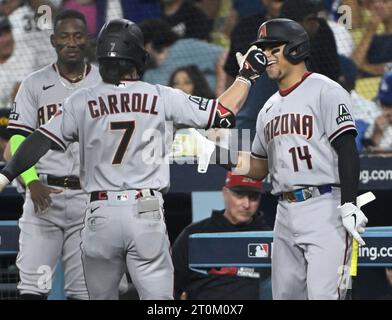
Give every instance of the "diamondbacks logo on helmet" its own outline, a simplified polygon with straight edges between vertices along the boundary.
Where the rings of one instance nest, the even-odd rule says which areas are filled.
[[[277,19],[272,19],[265,22],[260,26],[258,33],[258,40],[250,44],[260,46],[264,51],[266,46],[273,46],[286,44],[283,51],[285,57],[291,64],[297,64],[305,60],[308,56],[310,52],[310,43],[309,38],[304,28],[299,23],[289,19],[283,18],[275,18]]]
[[[266,38],[267,36],[267,26],[265,25],[263,25],[260,27],[259,36],[257,37],[262,38]]]

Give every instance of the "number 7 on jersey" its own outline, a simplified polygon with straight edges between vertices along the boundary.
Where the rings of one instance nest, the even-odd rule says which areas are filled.
[[[115,153],[112,163],[113,165],[117,165],[122,163],[123,159],[128,147],[131,138],[135,128],[135,121],[122,121],[118,122],[111,122],[110,125],[110,129],[113,130],[124,130],[124,133],[119,145]]]

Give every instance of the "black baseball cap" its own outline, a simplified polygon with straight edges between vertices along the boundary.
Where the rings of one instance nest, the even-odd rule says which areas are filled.
[[[5,14],[1,12],[0,13],[0,30],[7,29],[11,29],[11,24],[6,14]]]

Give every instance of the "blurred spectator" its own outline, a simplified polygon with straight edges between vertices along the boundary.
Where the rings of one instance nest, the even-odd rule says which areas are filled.
[[[235,17],[232,16],[232,0],[195,0],[195,3],[206,15],[212,28],[210,32],[208,41],[215,44],[219,45],[225,48],[229,48],[229,35],[232,28],[234,24]],[[252,0],[255,1],[260,1],[258,0]]]
[[[204,76],[196,65],[192,65],[190,66],[182,67],[173,72],[169,80],[169,86],[174,88],[179,89],[190,95],[208,98],[211,99],[215,98],[215,96],[209,87],[207,82]]]
[[[337,49],[333,33],[326,20],[320,16],[324,9],[323,2],[320,0],[286,0],[282,6],[281,15],[282,17],[291,19],[300,23],[305,29],[309,35],[311,47],[310,54],[307,64],[309,71],[316,72],[324,75],[335,81],[339,82],[341,75],[340,65],[338,57]]]
[[[341,81],[341,85],[349,92],[352,100],[352,104],[353,110],[357,131],[356,142],[358,151],[362,151],[367,143],[366,139],[367,139],[366,133],[370,125],[370,121],[376,118],[378,114],[378,107],[376,103],[365,98],[358,94],[355,88],[358,72],[357,68],[355,64],[351,59],[344,56],[339,56],[341,68],[343,75],[343,81]]]
[[[149,54],[149,59],[147,64],[146,69],[155,68],[159,66],[163,63],[167,56],[169,48],[177,39],[176,35],[171,29],[170,25],[165,21],[161,19],[147,19],[139,25],[143,33],[144,37],[145,48]]]
[[[5,108],[10,108],[20,84],[24,77],[33,71],[34,65],[33,53],[29,50],[31,49],[21,43],[15,43],[11,24],[6,15],[0,13],[0,89],[0,109]]]
[[[63,0],[63,9],[70,9],[75,10],[81,13],[85,16],[87,24],[87,27],[89,34],[95,37],[97,34],[97,9],[95,0]]]
[[[263,1],[259,0],[249,0],[245,1],[241,0],[233,0],[233,8],[237,13],[238,17],[238,21],[249,16],[251,16],[257,14],[265,14],[265,7]]]
[[[337,21],[340,17],[341,14],[350,14],[346,11],[342,11],[339,15],[339,7],[346,2],[345,6],[349,2],[356,3],[358,0],[349,0],[351,1],[343,0],[336,0],[326,5],[333,7],[330,9],[326,6],[325,1],[320,5],[324,8],[319,14],[320,16],[324,16],[327,20],[329,26],[333,32],[337,48],[338,54],[343,56],[350,57],[355,49],[355,44],[352,36],[349,30],[353,28],[353,24],[352,19],[341,20]],[[336,15],[328,11],[332,10]],[[352,14],[350,17],[352,18]],[[349,24],[351,21],[351,25]]]
[[[159,0],[95,0],[97,8],[97,30],[100,30],[104,23],[112,19],[119,18],[125,18],[130,20],[136,23],[140,23],[147,19],[156,19],[161,17],[161,13],[160,2]]]
[[[227,59],[225,63],[224,69],[228,76],[226,87],[230,86],[238,72],[238,65],[235,56],[236,52],[246,52],[250,43],[256,40],[258,28],[266,20],[278,17],[280,15],[280,11],[283,1],[281,0],[258,0],[264,4],[265,10],[244,18],[238,22],[231,33],[230,48]],[[248,95],[248,100],[251,98]],[[272,95],[276,90],[270,94]]]
[[[260,0],[265,9],[265,13],[258,13],[240,20],[231,33],[231,43],[230,50],[224,68],[227,75],[226,83],[226,87],[230,86],[234,80],[238,72],[238,66],[235,55],[236,52],[240,52],[245,53],[249,47],[250,43],[256,40],[259,26],[265,21],[279,16],[283,0]],[[276,82],[270,80],[266,74],[263,74],[251,88],[247,99],[243,106],[236,117],[236,126],[239,130],[239,139],[242,140],[242,129],[250,129],[250,139],[252,140],[255,133],[255,129],[257,116],[260,110],[264,104],[278,89]],[[246,146],[242,145],[241,147],[245,150]]]
[[[355,49],[355,44],[350,32],[349,32],[345,26],[334,21],[330,20],[327,20],[328,24],[332,31],[335,39],[338,54],[341,55],[348,57],[351,57]]]
[[[266,224],[263,218],[263,213],[257,211],[260,203],[262,182],[242,176],[234,175],[228,172],[223,190],[223,195],[225,203],[225,209],[220,211],[213,211],[211,217],[192,224],[186,227],[173,244],[173,252],[175,299],[202,300],[257,300],[261,298],[260,282],[269,278],[270,271],[266,269],[261,269],[238,267],[208,268],[204,274],[189,270],[188,258],[188,239],[190,235],[195,233],[228,232],[256,231],[271,230]]]
[[[328,13],[328,20],[335,21],[339,21],[343,16],[349,12],[341,9],[345,9],[348,7],[342,7],[347,5],[350,9],[350,13],[351,25],[348,29],[353,29],[361,27],[363,19],[363,8],[364,10],[363,2],[365,1],[359,0],[323,0],[326,9]]]
[[[367,135],[370,139],[372,144],[370,150],[374,152],[388,153],[392,153],[392,72],[387,72],[381,81],[377,97],[378,107],[378,111],[373,119],[369,119],[371,122],[370,126],[367,132]]]
[[[187,66],[179,68],[172,73],[169,80],[169,86],[183,91],[187,94],[194,96],[203,97],[211,99],[215,98],[214,94],[211,90],[204,76],[196,65]],[[186,129],[181,129],[173,128],[173,133],[171,130],[171,127],[168,128],[168,137],[172,137],[174,132],[173,146],[172,151],[174,156],[194,156],[197,154],[196,145],[196,140],[193,136],[193,131]],[[213,141],[220,145],[226,145],[226,149],[228,146],[228,142],[230,130],[226,129],[209,129],[207,132],[207,136]]]
[[[266,11],[265,7],[263,3],[265,1],[257,0],[250,0],[246,1],[236,0],[232,0],[232,7],[229,13],[222,30],[227,36],[230,36],[234,27],[243,19],[251,16],[260,15],[264,16]]]
[[[386,63],[392,62],[392,0],[373,0],[368,2],[368,6],[370,13],[370,15],[360,42],[352,56],[358,67],[362,71],[366,74],[375,75],[382,75],[385,71]],[[377,32],[382,25],[385,31],[381,34],[377,34]]]
[[[202,10],[209,20],[212,25],[214,21],[216,17],[217,18],[222,0],[194,0],[195,5]]]
[[[29,51],[24,54],[23,60],[33,60],[34,64],[34,70],[37,70],[55,61],[56,57],[55,52],[52,47],[50,41],[50,35],[52,32],[52,23],[51,18],[54,17],[56,8],[60,6],[62,0],[28,0],[24,1],[18,0],[9,0],[8,3],[16,4],[7,13],[12,26],[12,30],[15,43],[29,47]],[[46,15],[47,19],[41,19],[37,17],[42,13]],[[38,11],[40,6],[44,6],[44,12]],[[32,55],[28,53],[32,51]]]
[[[12,134],[10,132],[7,128],[9,117],[10,109],[0,109],[0,161],[4,161],[3,154],[10,138]]]
[[[171,26],[174,32],[181,38],[196,38],[205,40],[209,40],[209,35],[212,29],[212,25],[203,11],[194,5],[191,1],[183,0],[161,0],[162,8],[162,16]]]
[[[143,76],[143,80],[152,84],[157,84],[168,85],[170,75],[178,68],[191,65],[197,65],[200,70],[206,78],[210,87],[216,94],[218,97],[225,89],[216,85],[222,82],[220,78],[223,73],[223,62],[225,58],[225,51],[222,47],[197,39],[187,39],[179,39],[170,47],[166,58],[162,64],[157,68],[147,70]]]

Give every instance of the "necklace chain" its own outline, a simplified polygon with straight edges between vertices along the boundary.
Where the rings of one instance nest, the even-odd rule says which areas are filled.
[[[59,71],[59,69],[57,63],[55,63],[54,66],[59,80],[64,87],[70,90],[73,90],[79,87],[84,80],[86,76],[87,72],[87,64],[85,63],[84,67],[84,71],[82,76],[78,82],[74,83],[68,82],[68,81],[66,82],[62,79],[64,79],[61,75]]]

